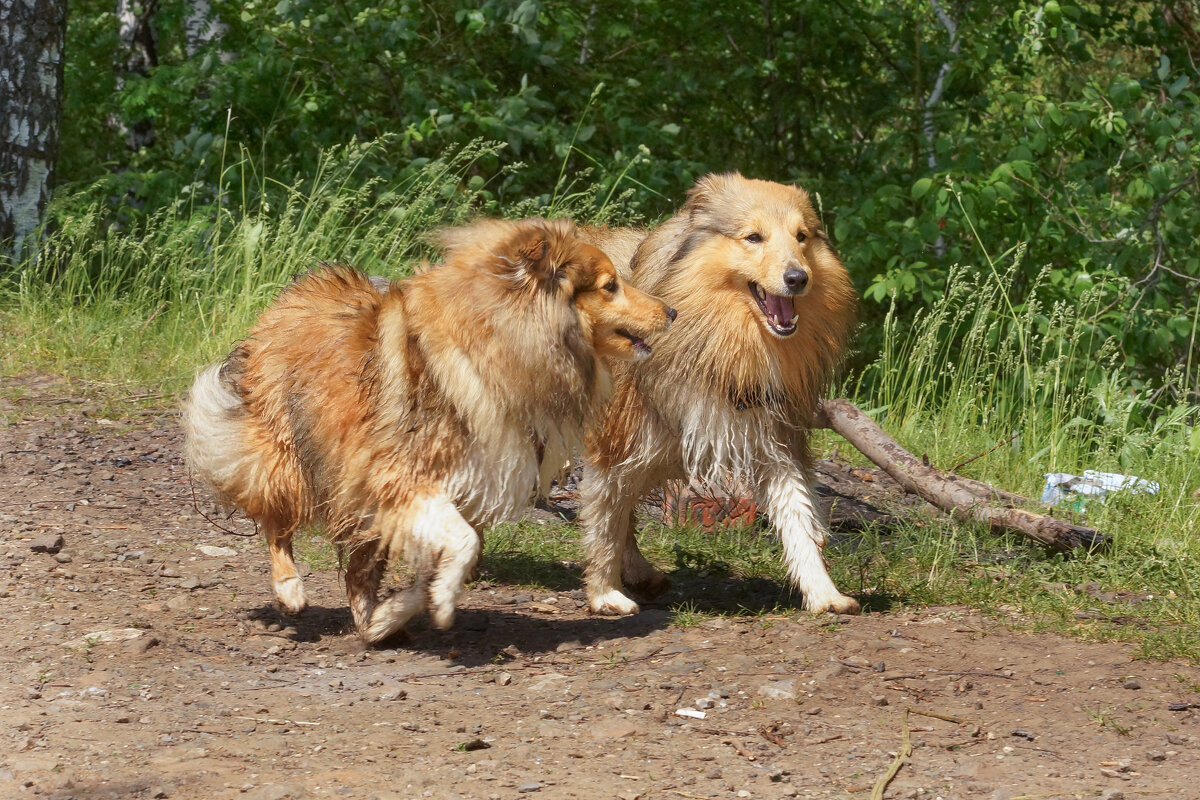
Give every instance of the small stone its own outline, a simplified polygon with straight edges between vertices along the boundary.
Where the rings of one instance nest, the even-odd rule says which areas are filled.
[[[637,735],[641,730],[631,721],[617,717],[599,721],[591,726],[590,735],[597,740],[605,740],[625,738]]]
[[[1100,800],[1125,800],[1125,795],[1122,789],[1115,788],[1103,790],[1100,796]]]
[[[60,552],[54,555],[55,560],[59,563],[69,563],[73,561],[73,557],[69,553],[65,552]]]
[[[1149,750],[1146,755],[1149,761],[1154,762],[1160,762],[1165,761],[1167,756],[1164,752],[1157,750]]]
[[[407,692],[404,688],[400,688],[381,694],[378,698],[382,701],[388,702],[402,700],[407,698]]]
[[[540,783],[534,782],[521,783],[517,788],[518,793],[528,793],[540,791],[542,787]]]
[[[1175,733],[1166,733],[1165,737],[1168,743],[1173,745],[1180,746],[1187,744],[1188,740],[1187,736]]]
[[[840,663],[832,663],[819,671],[814,675],[814,679],[819,683],[824,682],[832,678],[842,676],[849,672],[848,668]]]
[[[455,748],[458,750],[464,752],[472,752],[490,748],[491,745],[479,738],[475,738],[466,742],[461,743]]]
[[[794,680],[784,680],[764,683],[758,688],[757,693],[761,696],[771,699],[784,700],[795,700],[796,696],[794,686]]]
[[[151,636],[147,636],[129,641],[124,647],[125,651],[133,655],[143,655],[152,648],[158,645],[160,641],[157,637]]]
[[[512,683],[513,677],[509,672],[500,672],[494,677],[494,681],[497,685],[506,686]]]
[[[190,600],[188,596],[184,594],[173,596],[166,604],[168,609],[178,612],[187,610],[190,606]]]
[[[197,576],[191,575],[180,581],[180,588],[191,590],[198,588],[201,583],[200,579]]]
[[[1122,682],[1121,686],[1126,689],[1131,690],[1140,690],[1142,687],[1141,683],[1135,678],[1128,678],[1123,681]]]
[[[1034,741],[1036,737],[1034,733],[1026,729],[1016,729],[1011,732],[1011,736],[1025,739],[1029,741]]]
[[[64,540],[62,536],[57,534],[50,534],[37,537],[30,541],[28,545],[30,551],[36,553],[44,553],[55,554],[59,552],[64,544]]]
[[[147,792],[149,797],[158,799],[170,797],[169,796],[168,792],[163,788],[159,786],[153,786]]]
[[[883,695],[876,695],[871,698],[871,703],[873,706],[880,707],[888,706],[889,702],[887,697]]]
[[[222,557],[237,556],[237,551],[233,548],[221,546],[201,545],[197,548],[204,554],[211,557]]]

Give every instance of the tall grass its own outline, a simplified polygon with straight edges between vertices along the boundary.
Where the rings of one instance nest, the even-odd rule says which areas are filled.
[[[1200,657],[1200,430],[1197,408],[1166,401],[1178,376],[1164,375],[1158,387],[1136,387],[1124,374],[1118,353],[1099,346],[1096,295],[1085,295],[1075,304],[1044,304],[1039,281],[1017,293],[1017,271],[986,259],[984,266],[955,269],[938,304],[911,319],[889,313],[878,358],[838,388],[877,418],[897,439],[934,463],[1037,498],[1046,472],[1096,469],[1136,474],[1161,484],[1159,495],[1121,495],[1087,508],[1087,522],[1113,535],[1111,550],[1065,559],[1013,538],[999,538],[978,527],[932,518],[866,534],[853,548],[833,551],[832,566],[840,586],[859,593],[870,608],[926,603],[963,602],[1030,626],[1053,626],[1085,637],[1137,639],[1148,654]],[[198,366],[221,356],[290,277],[323,261],[345,261],[373,274],[401,277],[428,252],[426,231],[462,220],[486,205],[486,181],[473,173],[490,148],[477,144],[428,165],[406,186],[381,186],[362,173],[373,143],[328,153],[320,172],[302,185],[240,178],[230,185],[263,187],[258,196],[198,204],[188,198],[132,226],[115,227],[101,206],[59,206],[57,230],[36,255],[0,283],[0,367],[6,375],[37,370],[177,394]],[[777,558],[763,556],[773,543],[655,528],[644,543],[650,556],[681,575],[781,579]],[[580,558],[574,528],[524,526],[499,530],[489,556],[514,582],[560,584],[578,580],[560,569],[542,576],[531,564]],[[594,193],[564,169],[564,186],[552,196],[504,210],[513,215],[571,215],[583,221],[607,221],[621,214],[621,195]],[[256,169],[242,157],[225,172]]]
[[[1044,305],[1040,280],[1016,296],[1017,273],[988,263],[984,268],[961,267],[952,272],[940,301],[911,320],[888,314],[882,348],[875,361],[841,387],[912,451],[926,455],[935,466],[964,473],[1036,499],[1040,496],[1046,472],[1082,473],[1086,469],[1134,474],[1160,483],[1158,495],[1117,494],[1087,505],[1085,522],[1113,536],[1110,550],[1063,559],[1013,537],[998,538],[980,527],[936,520],[870,536],[854,557],[837,565],[844,585],[905,602],[963,602],[994,611],[1011,621],[1026,616],[1031,625],[1065,628],[1092,638],[1136,639],[1148,655],[1200,657],[1200,408],[1167,399],[1187,395],[1171,384],[1181,376],[1164,375],[1159,386],[1136,388],[1122,370],[1119,354],[1097,343],[1104,341],[1094,322],[1101,288],[1072,304]]]
[[[325,154],[318,172],[302,183],[285,184],[241,173],[262,172],[245,154],[223,169],[231,186],[258,186],[258,195],[230,198],[224,187],[217,187],[215,202],[196,203],[189,192],[175,204],[127,226],[114,223],[106,202],[80,206],[77,197],[60,201],[54,215],[57,232],[45,238],[40,251],[0,282],[0,317],[7,332],[0,366],[6,374],[34,368],[111,381],[155,385],[169,391],[181,389],[197,365],[221,356],[286,282],[323,261],[349,263],[369,273],[400,278],[431,251],[425,234],[439,227],[463,221],[486,204],[486,181],[472,173],[481,158],[495,155],[498,147],[477,142],[426,166],[404,185],[385,187],[365,172],[386,141],[345,146]],[[603,217],[616,211],[611,197],[601,202],[571,181],[549,204],[519,208],[513,213]]]

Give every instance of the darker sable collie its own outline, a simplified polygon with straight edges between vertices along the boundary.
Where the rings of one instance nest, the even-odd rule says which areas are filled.
[[[602,251],[580,240],[570,222],[534,219],[515,222],[488,220],[444,232],[445,263],[379,291],[367,277],[347,267],[325,266],[297,280],[262,316],[224,363],[201,370],[183,407],[187,458],[193,473],[212,488],[220,501],[237,506],[264,528],[270,551],[274,596],[285,611],[298,614],[307,603],[292,555],[292,537],[299,526],[317,523],[349,553],[346,583],[353,619],[364,641],[376,643],[397,631],[428,602],[435,626],[450,626],[459,594],[481,551],[477,527],[505,519],[528,503],[538,482],[541,463],[556,470],[580,439],[586,422],[612,388],[606,360],[631,360],[650,353],[644,338],[667,328],[676,313],[660,301],[624,283]],[[417,576],[411,588],[379,597],[380,582],[390,560],[403,556]]]
[[[680,322],[656,342],[655,357],[634,369],[622,367],[614,372],[614,397],[589,440],[581,513],[588,547],[587,590],[592,611],[625,615],[639,608],[622,589],[652,596],[666,589],[669,581],[640,554],[632,530],[632,511],[640,495],[669,479],[687,477],[720,481],[731,476],[751,488],[781,537],[788,574],[810,610],[856,613],[859,604],[839,592],[829,577],[822,550],[827,530],[814,512],[809,431],[819,401],[853,326],[855,294],[847,274],[834,251],[804,189],[724,173],[699,179],[679,213],[649,235],[628,229],[586,229],[583,236],[602,248],[636,286],[661,298],[680,311]]]

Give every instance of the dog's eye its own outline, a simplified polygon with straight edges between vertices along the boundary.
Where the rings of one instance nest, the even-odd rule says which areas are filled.
[[[745,241],[752,243],[761,243],[763,239],[762,235],[756,232],[755,233],[751,233],[745,237]]]
[[[804,231],[799,231],[796,235],[797,241],[802,243],[805,242],[808,237]]]
[[[611,294],[617,293],[618,285],[617,280],[614,278],[604,285],[603,290]]]

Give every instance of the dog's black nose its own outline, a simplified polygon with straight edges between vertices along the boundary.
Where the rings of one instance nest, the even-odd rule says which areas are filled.
[[[672,323],[676,319],[677,315],[677,311],[673,308],[667,307],[665,311],[666,315]]]
[[[809,280],[809,275],[806,269],[790,268],[783,273],[783,279],[786,287],[791,293],[796,294],[804,290]]]

